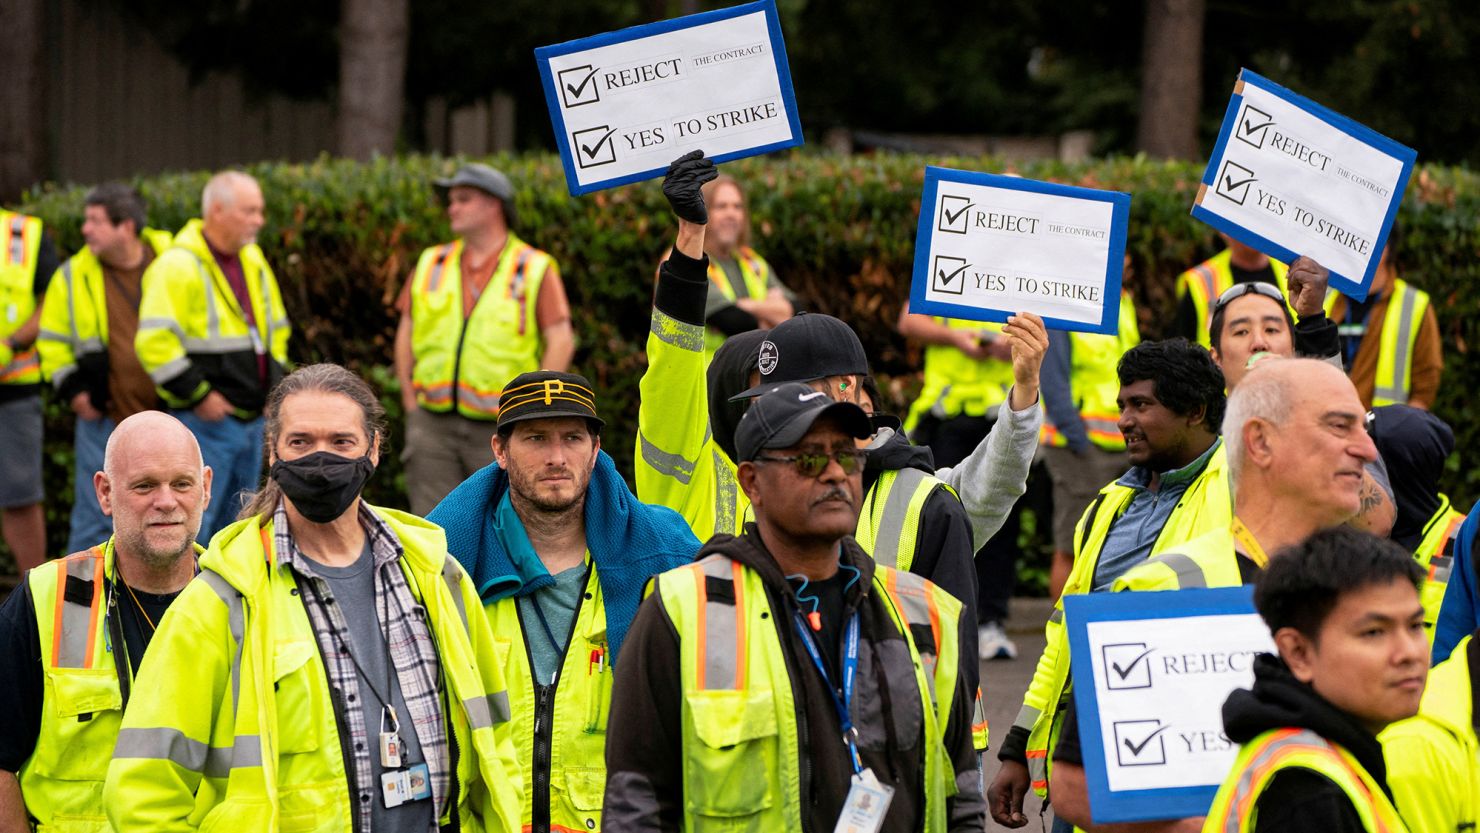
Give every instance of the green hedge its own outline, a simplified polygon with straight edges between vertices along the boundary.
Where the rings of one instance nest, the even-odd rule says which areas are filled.
[[[1030,177],[1133,193],[1129,244],[1136,275],[1129,285],[1137,297],[1143,333],[1155,338],[1170,319],[1174,276],[1218,249],[1213,232],[1187,214],[1202,166],[1135,157],[1071,164],[1047,161],[1006,165],[998,159],[879,155],[851,157],[794,151],[724,166],[749,186],[755,244],[810,309],[842,316],[857,328],[899,412],[915,389],[920,356],[893,329],[902,301],[907,297],[923,168],[927,163],[985,171],[1011,170]],[[452,171],[461,160],[420,156],[360,163],[326,158],[307,164],[260,164],[248,169],[263,183],[269,222],[260,239],[279,277],[295,330],[291,353],[295,362],[335,360],[359,371],[381,390],[396,430],[371,489],[373,501],[404,506],[404,484],[395,447],[402,437],[399,398],[389,365],[395,324],[393,303],[420,249],[448,238],[446,223],[427,183]],[[490,159],[518,183],[518,233],[560,260],[580,342],[574,368],[592,377],[609,420],[605,447],[629,471],[636,425],[613,415],[635,415],[655,263],[671,241],[674,226],[656,181],[574,198],[568,194],[558,158],[544,154]],[[1444,335],[1447,368],[1436,411],[1454,426],[1461,451],[1480,447],[1480,407],[1463,392],[1480,388],[1480,363],[1467,352],[1480,338],[1480,177],[1464,168],[1418,167],[1403,204],[1402,274],[1433,295]],[[71,427],[60,403],[49,403],[46,452],[49,531],[54,552],[64,544],[70,493]],[[196,214],[206,172],[144,178],[135,182],[150,203],[152,224],[174,230]],[[29,196],[19,209],[42,216],[65,252],[79,248],[83,186],[48,186]],[[1480,469],[1462,467],[1459,454],[1452,458],[1445,487],[1463,509],[1480,494]]]

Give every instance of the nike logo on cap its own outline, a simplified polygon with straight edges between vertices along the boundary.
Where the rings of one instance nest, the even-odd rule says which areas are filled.
[[[802,402],[806,402],[821,396],[826,396],[825,392],[816,391],[806,394],[798,394],[798,400]]]

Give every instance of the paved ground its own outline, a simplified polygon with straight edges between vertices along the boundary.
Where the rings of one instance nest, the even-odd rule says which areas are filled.
[[[998,765],[995,750],[1014,720],[1045,643],[1043,627],[1053,607],[1047,598],[1019,598],[1012,601],[1007,629],[1018,650],[1018,658],[1014,660],[997,660],[981,663],[983,691],[991,733],[991,747],[985,763],[986,781],[989,785],[996,774]],[[1031,821],[1024,831],[1039,831],[1038,814],[1042,800],[1030,792],[1025,802],[1025,812]],[[1009,829],[995,824],[989,817],[987,821],[987,831],[1000,831]],[[1053,823],[1050,811],[1044,817],[1045,828]]]

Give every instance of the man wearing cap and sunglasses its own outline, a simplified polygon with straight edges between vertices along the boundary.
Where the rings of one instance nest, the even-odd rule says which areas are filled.
[[[411,510],[423,515],[468,476],[493,461],[491,443],[500,402],[500,384],[518,374],[541,369],[567,370],[575,348],[569,307],[556,261],[548,254],[525,243],[514,232],[514,187],[506,175],[488,166],[472,162],[459,168],[452,178],[435,181],[436,192],[445,201],[450,228],[458,239],[424,250],[397,304],[401,315],[395,343],[395,364],[408,423],[404,457]]]
[[[600,445],[601,420],[588,379],[574,374],[540,371],[520,375],[504,386],[493,449],[497,462],[475,473],[437,506],[427,519],[446,528],[449,549],[473,578],[503,656],[516,749],[523,776],[522,827],[528,831],[600,830],[604,766],[614,666],[647,582],[659,573],[691,562],[700,545],[677,512],[638,502]]]
[[[741,419],[736,436],[739,479],[756,516],[740,535],[716,534],[700,553],[698,563],[660,575],[633,623],[613,694],[604,813],[608,831],[843,829],[898,831],[980,831],[985,817],[971,731],[972,687],[956,664],[964,636],[975,629],[954,598],[925,579],[874,562],[852,537],[863,501],[862,476],[866,454],[856,443],[871,436],[872,426],[863,410],[799,383],[785,383],[765,391]]]

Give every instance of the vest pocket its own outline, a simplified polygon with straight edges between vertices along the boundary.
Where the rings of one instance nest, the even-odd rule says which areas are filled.
[[[307,641],[277,643],[274,664],[274,691],[278,721],[277,742],[279,750],[285,754],[301,753],[318,749],[320,744],[320,707],[328,700],[327,684],[317,665],[309,661],[317,654],[316,645]]]
[[[776,802],[778,788],[772,785],[779,771],[778,726],[772,692],[768,690],[702,690],[685,693],[687,716],[693,736],[700,742],[685,749],[684,793],[690,815],[729,818],[748,816],[770,809]]]
[[[87,669],[60,668],[47,669],[47,675],[52,684],[51,698],[57,717],[77,719],[89,714],[112,710],[121,710],[122,700],[115,669],[109,668]]]
[[[51,712],[42,719],[42,734],[28,765],[36,774],[67,781],[100,781],[104,778],[119,728],[122,702],[115,671],[111,668],[48,668],[46,672],[47,687],[45,708]],[[88,754],[79,754],[79,749],[88,750]]]
[[[604,768],[596,767],[564,766],[566,792],[573,807],[581,813],[592,817],[601,810],[604,796],[606,775]]]

